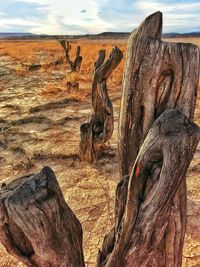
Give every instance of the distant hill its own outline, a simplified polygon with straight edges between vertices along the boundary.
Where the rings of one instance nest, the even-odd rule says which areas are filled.
[[[52,35],[42,34],[22,33],[0,33],[0,39],[49,39],[77,39],[81,38],[94,39],[126,39],[130,36],[130,32],[102,32],[104,33],[96,34],[74,35]],[[189,33],[181,33],[183,34],[177,33],[165,33],[161,36],[164,38],[170,38],[189,37],[200,37],[200,32],[191,32]]]
[[[95,37],[106,38],[121,38],[119,39],[124,38],[128,38],[130,36],[130,32],[102,32],[104,33],[99,33],[101,34],[94,35]]]
[[[200,31],[196,32],[184,33],[179,34],[181,33],[166,33],[161,36],[164,38],[171,38],[186,37],[200,37]]]
[[[31,36],[36,36],[34,34],[30,33],[0,33],[0,38],[12,37],[16,37]]]
[[[38,34],[26,33],[0,33],[0,38],[3,39],[22,39],[20,38],[29,39],[36,39],[40,38],[49,39],[59,39],[63,38],[70,39],[84,38],[97,39],[95,38],[102,39],[123,38],[128,38],[130,34],[131,33],[121,32],[105,32],[98,34],[94,34],[76,35],[49,35],[41,34],[43,35]]]

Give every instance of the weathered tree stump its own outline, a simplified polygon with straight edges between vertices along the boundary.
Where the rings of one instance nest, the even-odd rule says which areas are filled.
[[[177,108],[190,118],[194,118],[193,117],[198,86],[199,72],[199,51],[198,47],[192,44],[182,43],[170,43],[161,41],[162,27],[162,12],[156,12],[144,20],[144,21],[131,35],[128,42],[126,61],[123,80],[122,97],[119,124],[119,149],[120,171],[122,175],[126,175],[131,172],[135,160],[139,150],[149,130],[156,118],[165,110],[171,108]]]
[[[114,125],[113,108],[112,103],[108,95],[107,80],[113,71],[118,65],[122,59],[123,55],[121,51],[118,47],[114,47],[107,60],[104,63],[105,57],[105,50],[99,50],[99,56],[94,66],[94,71],[92,85],[92,102],[93,114],[88,122],[81,125],[80,130],[81,134],[80,149],[79,155],[81,160],[91,162],[95,159],[98,159],[99,155],[100,155],[102,146],[111,138],[113,131]]]
[[[183,112],[189,119],[193,118],[198,85],[199,71],[199,50],[195,45],[182,43],[167,43],[161,41],[162,27],[162,12],[156,12],[144,20],[144,21],[131,35],[129,39],[126,60],[126,64],[124,73],[122,99],[121,104],[119,124],[119,167],[122,178],[125,175],[129,175],[134,165],[138,153],[149,130],[156,118],[165,110],[171,108],[176,108]],[[187,196],[186,189],[186,183],[184,179],[177,192],[173,202],[176,212],[171,212],[170,222],[166,234],[166,238],[168,238],[167,246],[172,247],[168,251],[167,257],[171,258],[172,266],[180,266],[176,261],[176,254],[180,255],[182,253],[186,224],[186,200]]]
[[[16,257],[28,266],[32,266],[45,267],[49,266],[54,267],[63,267],[74,266],[79,267],[84,266],[84,262],[82,248],[82,229],[81,225],[65,201],[53,171],[48,167],[44,167],[40,173],[20,178],[3,187],[0,191],[0,240],[10,254]]]
[[[70,46],[69,41],[61,40],[60,43],[63,48],[65,51],[66,63],[69,64],[70,68],[70,69],[72,72],[76,72],[80,71],[81,63],[82,63],[82,59],[83,59],[81,55],[80,57],[80,46],[77,46],[76,51],[76,56],[73,62],[70,58],[69,52],[71,49],[71,44]]]
[[[172,214],[180,213],[173,199],[177,198],[177,193],[185,182],[185,175],[191,161],[200,137],[200,128],[189,120],[183,113],[178,110],[174,109],[163,112],[153,125],[141,147],[129,178],[127,176],[119,183],[116,191],[115,210],[116,221],[114,230],[106,237],[101,251],[99,253],[98,262],[97,266],[116,267],[170,267],[180,267],[182,259],[182,251],[183,239],[181,225],[177,219],[176,224],[172,219]],[[184,214],[181,214],[181,219],[185,220]],[[184,199],[183,197],[183,205],[185,206]]]

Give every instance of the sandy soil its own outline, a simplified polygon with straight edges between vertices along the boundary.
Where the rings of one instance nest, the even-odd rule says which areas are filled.
[[[110,93],[114,105],[115,123],[115,130],[112,139],[108,145],[107,152],[104,158],[93,164],[81,163],[76,156],[80,139],[79,134],[80,124],[86,120],[91,112],[90,94],[85,100],[76,100],[64,91],[59,94],[49,96],[44,98],[42,91],[45,85],[52,82],[59,84],[66,73],[65,66],[51,70],[51,78],[45,71],[35,70],[25,76],[15,70],[22,65],[8,56],[3,56],[0,61],[0,107],[1,111],[0,118],[0,183],[9,181],[25,174],[39,171],[43,166],[48,165],[54,170],[66,201],[76,214],[83,226],[85,261],[89,267],[95,266],[96,257],[104,236],[113,225],[114,192],[119,176],[117,168],[117,127],[120,98],[120,87]],[[188,230],[186,238],[184,254],[184,266],[193,267],[200,266],[200,181],[200,146],[199,144],[187,175],[189,204],[188,219]],[[1,244],[0,249],[0,266],[24,266],[9,255]],[[200,126],[200,99],[198,99],[195,116],[195,120]]]

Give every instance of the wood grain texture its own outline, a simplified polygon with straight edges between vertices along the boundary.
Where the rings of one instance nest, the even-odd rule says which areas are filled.
[[[79,267],[84,266],[84,262],[82,248],[82,229],[81,225],[65,201],[53,171],[48,167],[44,167],[40,173],[20,178],[12,182],[0,190],[0,240],[10,254],[16,257],[28,266],[49,267],[60,267],[74,266]]]
[[[98,266],[115,267],[148,267],[166,267],[170,266],[177,267],[181,267],[182,255],[182,232],[179,228],[183,225],[174,226],[175,223],[179,224],[179,221],[174,221],[172,215],[177,213],[177,208],[175,200],[183,182],[185,183],[185,175],[191,161],[200,137],[200,128],[189,120],[182,112],[176,109],[168,110],[162,113],[152,126],[141,147],[129,178],[126,176],[119,184],[116,191],[115,209],[116,217],[115,229],[105,239],[102,249],[99,253]]]
[[[102,150],[102,146],[111,138],[113,132],[114,126],[113,108],[112,103],[109,97],[107,85],[107,80],[113,71],[118,65],[122,59],[123,55],[121,51],[118,47],[114,47],[107,59],[105,61],[105,50],[100,50],[98,58],[94,65],[94,71],[92,85],[92,103],[93,113],[91,117],[88,122],[81,125],[80,129],[81,135],[81,139],[79,149],[79,153],[81,161],[86,161],[91,162],[96,159],[97,160],[100,156]],[[91,131],[85,131],[87,127],[87,129],[92,128],[92,134]]]
[[[139,150],[142,149],[144,140],[150,128],[154,122],[165,110],[171,109],[177,109],[183,112],[188,118],[193,119],[197,91],[199,72],[199,49],[195,46],[191,44],[171,43],[166,43],[161,41],[162,25],[162,12],[156,12],[145,19],[143,23],[129,37],[123,81],[123,88],[121,105],[119,123],[119,168],[122,178],[125,175],[130,175],[136,160]],[[186,181],[183,179],[173,199],[171,199],[173,207],[168,218],[169,222],[165,233],[167,241],[164,247],[161,248],[161,252],[165,254],[166,262],[166,266],[181,266],[182,254],[186,224],[186,200],[187,196],[186,189]],[[117,226],[124,211],[124,205],[121,205],[119,216],[115,221]],[[118,198],[127,201],[124,197],[125,192],[119,190]],[[153,256],[152,262],[149,266],[157,266]],[[174,131],[176,131],[176,123],[173,123]],[[136,174],[141,169],[138,164]],[[127,195],[131,188],[127,188]],[[156,246],[152,241],[152,247]],[[172,127],[168,123],[167,127]],[[131,227],[133,222],[129,222]]]
[[[199,50],[194,44],[176,43],[167,43],[161,41],[162,25],[162,12],[156,12],[147,18],[131,35],[128,42],[126,61],[123,80],[122,97],[119,124],[119,167],[121,175],[125,175],[130,174],[131,170],[140,148],[149,130],[156,118],[165,110],[169,108],[177,108],[190,118],[193,118],[199,75]]]

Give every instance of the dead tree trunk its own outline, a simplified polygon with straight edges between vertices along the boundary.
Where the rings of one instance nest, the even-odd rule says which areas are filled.
[[[71,71],[73,72],[80,71],[81,63],[82,63],[82,59],[83,59],[81,55],[80,57],[80,46],[77,46],[76,52],[76,56],[73,62],[70,58],[69,51],[71,50],[71,46],[68,41],[62,40],[60,42],[61,45],[65,51],[66,63],[69,64],[70,68]]]
[[[120,170],[122,176],[128,174],[131,170],[139,150],[151,126],[155,120],[163,111],[169,108],[177,108],[190,118],[193,118],[198,85],[199,71],[199,48],[192,44],[178,43],[167,43],[161,41],[162,27],[162,13],[156,12],[147,18],[131,35],[129,39],[126,58],[126,63],[123,80],[122,97],[119,124],[119,148]]]
[[[177,226],[172,219],[172,214],[179,213],[177,206],[173,204],[178,192],[185,181],[185,175],[191,161],[200,137],[200,128],[189,120],[183,113],[178,110],[174,109],[163,112],[153,125],[148,134],[139,152],[131,172],[130,178],[126,177],[119,183],[116,191],[115,208],[116,221],[114,230],[105,238],[102,249],[99,253],[98,262],[97,266],[116,267],[172,267],[181,267],[182,255],[182,236],[180,236],[182,225],[176,220]],[[183,219],[185,221],[184,214],[181,214]]]
[[[84,266],[84,262],[82,248],[82,229],[81,225],[65,201],[53,171],[49,168],[45,166],[40,173],[20,178],[11,183],[0,190],[0,240],[6,248],[9,253],[17,258],[28,266],[49,267],[61,267],[74,266],[79,267]]]
[[[119,168],[122,177],[130,174],[136,159],[137,155],[148,132],[155,119],[165,110],[171,108],[176,108],[182,111],[185,115],[191,119],[193,118],[198,85],[199,71],[199,50],[196,46],[191,44],[171,43],[166,43],[161,41],[162,27],[162,13],[156,12],[147,18],[131,35],[129,39],[127,52],[126,63],[124,74],[121,106],[119,124]],[[170,219],[166,233],[168,240],[166,244],[169,248],[166,257],[171,259],[171,266],[180,266],[180,259],[176,257],[176,254],[180,255],[182,253],[186,224],[186,183],[184,179],[174,198],[173,203],[175,212],[171,212]]]
[[[105,50],[99,50],[99,56],[95,64],[94,69],[93,79],[92,86],[92,102],[93,114],[88,122],[81,125],[80,130],[81,139],[80,144],[80,150],[79,154],[82,161],[86,161],[91,162],[95,159],[98,159],[99,155],[100,155],[102,146],[111,138],[113,131],[114,125],[113,108],[112,103],[108,95],[107,82],[108,77],[110,76],[113,70],[117,67],[121,60],[123,56],[121,51],[118,47],[114,47],[112,51],[107,60],[104,63],[105,57]]]

